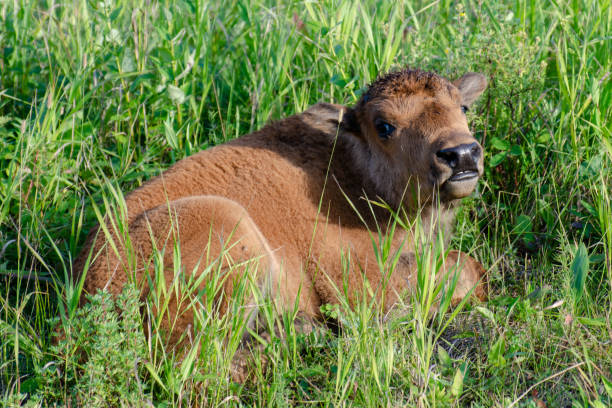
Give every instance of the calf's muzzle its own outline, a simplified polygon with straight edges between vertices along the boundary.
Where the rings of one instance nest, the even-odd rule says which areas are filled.
[[[475,141],[474,143],[462,144],[452,147],[439,150],[436,154],[441,163],[447,166],[452,170],[452,174],[449,180],[454,181],[460,181],[479,176],[478,163],[482,158],[482,149]]]

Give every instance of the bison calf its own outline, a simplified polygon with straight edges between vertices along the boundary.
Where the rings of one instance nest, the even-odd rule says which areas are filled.
[[[155,247],[180,243],[180,264],[185,274],[194,273],[205,259],[212,259],[224,252],[223,268],[231,274],[223,282],[219,313],[225,313],[237,278],[247,269],[257,276],[250,277],[282,308],[297,306],[302,314],[314,320],[321,318],[321,304],[336,304],[341,293],[353,301],[362,294],[366,281],[386,311],[416,284],[416,267],[412,231],[396,232],[392,238],[392,250],[403,252],[392,274],[388,276],[381,272],[373,249],[371,230],[390,225],[391,209],[407,215],[413,221],[417,216],[431,231],[444,230],[448,239],[457,203],[473,191],[483,171],[483,149],[469,131],[465,111],[486,88],[486,79],[482,74],[469,73],[453,83],[433,73],[406,69],[383,76],[372,83],[354,107],[320,103],[299,114],[270,124],[258,131],[183,159],[161,175],[126,196],[128,230],[133,261],[128,265],[124,236],[115,232],[92,233],[74,267],[77,276],[89,265],[83,286],[88,293],[104,287],[113,293],[119,293],[131,275],[140,283],[151,273],[146,268]],[[483,298],[482,265],[467,255],[451,250],[445,261],[444,270],[459,267],[460,275],[452,301],[459,301],[476,285],[475,294]],[[169,308],[175,319],[170,340],[175,342],[193,320],[189,311],[179,313],[177,302],[170,301]],[[165,253],[166,281],[171,282],[175,276],[172,249]],[[259,259],[257,269],[234,267],[253,258]],[[373,205],[372,201],[385,202],[386,206]]]

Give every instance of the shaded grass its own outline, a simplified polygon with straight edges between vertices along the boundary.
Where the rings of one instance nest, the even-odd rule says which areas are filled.
[[[490,87],[469,118],[486,152],[485,175],[477,193],[463,205],[453,246],[475,255],[489,270],[491,301],[458,315],[427,361],[418,362],[419,334],[413,323],[419,314],[409,307],[404,317],[382,324],[365,312],[341,310],[346,327],[338,336],[326,330],[309,336],[289,334],[287,342],[274,338],[264,352],[272,357],[272,369],[258,374],[259,381],[244,388],[218,380],[218,373],[206,363],[222,349],[204,351],[188,363],[154,347],[141,354],[143,393],[154,402],[253,405],[440,405],[509,406],[533,385],[575,365],[553,381],[544,382],[517,402],[519,406],[532,406],[540,399],[552,406],[608,406],[612,395],[610,311],[612,307],[611,106],[612,9],[609,1],[542,2],[531,0],[508,2],[457,1],[377,3],[237,1],[223,3],[125,1],[85,2],[3,2],[0,7],[0,266],[3,279],[0,289],[0,388],[8,402],[42,390],[41,369],[57,358],[51,353],[48,318],[62,314],[61,300],[68,298],[73,311],[77,294],[66,290],[72,264],[86,233],[97,220],[94,203],[102,209],[120,201],[109,187],[109,179],[126,192],[188,154],[259,128],[271,120],[298,112],[317,101],[353,103],[365,85],[381,72],[408,64],[455,77],[466,71],[480,71],[490,76]],[[576,291],[574,262],[584,258],[576,248],[583,242],[588,259],[584,284]],[[286,315],[282,324],[292,333],[292,317]],[[212,333],[202,344],[221,344]],[[201,386],[214,377],[216,386]],[[212,323],[201,319],[203,329]]]

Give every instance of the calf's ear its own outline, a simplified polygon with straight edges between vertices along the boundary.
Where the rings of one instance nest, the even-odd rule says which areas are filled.
[[[487,85],[487,81],[486,77],[482,74],[478,73],[467,73],[460,78],[454,81],[453,83],[459,90],[461,94],[465,105],[470,106],[482,93],[485,89]]]

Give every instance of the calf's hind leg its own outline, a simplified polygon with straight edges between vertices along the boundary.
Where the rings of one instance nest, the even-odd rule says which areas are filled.
[[[220,271],[219,313],[223,315],[229,312],[230,300],[236,284],[242,279],[255,283],[263,294],[274,297],[279,273],[278,263],[263,236],[245,209],[234,201],[216,196],[195,196],[180,199],[144,212],[129,225],[129,233],[137,261],[136,281],[141,282],[146,278],[144,270],[150,278],[153,274],[152,256],[155,250],[163,251],[164,279],[167,289],[180,280],[176,271],[183,273],[185,280],[197,281],[199,273]],[[169,332],[170,345],[177,343],[193,321],[192,302],[185,299],[185,293],[176,294],[174,289],[168,291],[169,300],[167,309],[163,310],[162,327]],[[239,310],[252,322],[257,312],[257,306],[253,296],[246,296],[245,307]],[[192,298],[213,278],[208,276],[195,285],[188,297]],[[180,251],[180,269],[176,266],[175,243]],[[155,290],[144,283],[145,290]],[[252,293],[247,283],[246,294]],[[206,269],[212,263],[212,268]]]

